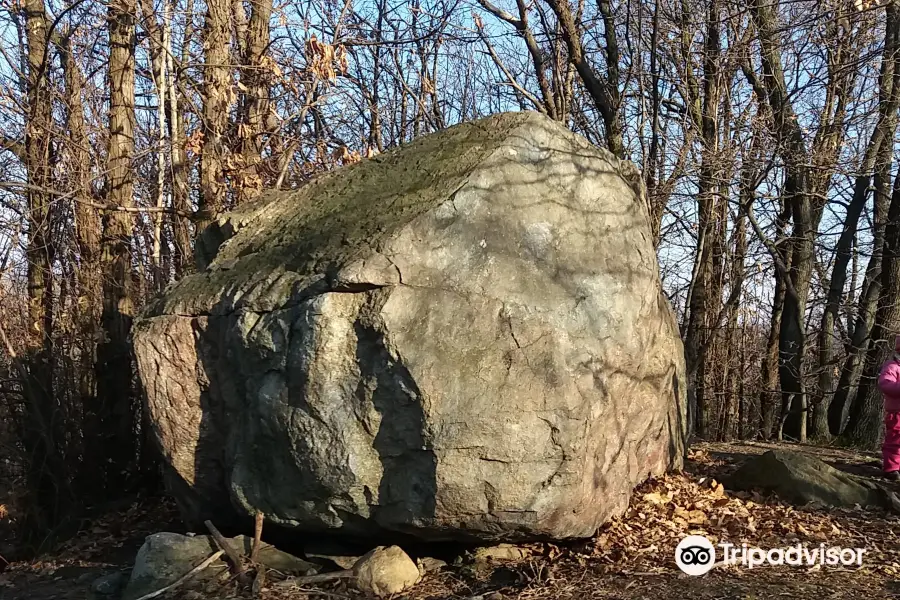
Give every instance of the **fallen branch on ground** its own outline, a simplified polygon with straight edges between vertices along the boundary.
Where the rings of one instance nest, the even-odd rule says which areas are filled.
[[[289,578],[283,581],[275,583],[273,587],[285,588],[297,585],[324,583],[341,579],[354,577],[352,570],[342,570],[328,573]]]
[[[217,545],[223,550],[232,566],[233,573],[238,576],[242,575],[244,572],[243,564],[239,555],[218,530],[211,521],[207,520],[204,523],[214,539]]]

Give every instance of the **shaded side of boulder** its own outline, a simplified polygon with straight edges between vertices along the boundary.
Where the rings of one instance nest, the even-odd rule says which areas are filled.
[[[148,308],[134,326],[135,353],[153,429],[170,473],[170,486],[187,520],[221,522],[262,512],[273,525],[296,530],[367,536],[401,533],[429,540],[515,540],[590,536],[606,519],[625,510],[635,484],[682,464],[686,426],[684,356],[675,318],[662,292],[641,179],[634,168],[534,112],[501,115],[451,128],[370,160],[324,175],[295,192],[273,193],[220,219],[203,234],[198,254],[202,270],[182,280]]]
[[[761,455],[749,459],[729,478],[729,487],[738,490],[761,490],[775,494],[785,501],[800,505],[811,503],[837,507],[870,506],[891,506],[885,492],[876,486],[839,470],[818,459],[801,453],[782,450],[770,450]]]

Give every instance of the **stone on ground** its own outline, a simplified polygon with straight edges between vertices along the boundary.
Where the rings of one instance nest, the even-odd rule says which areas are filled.
[[[502,114],[444,130],[372,159],[322,175],[294,192],[273,192],[222,217],[204,232],[197,251],[199,271],[171,287],[134,325],[134,346],[154,435],[163,453],[169,487],[188,523],[247,524],[259,510],[279,529],[370,537],[401,533],[427,540],[510,541],[588,537],[606,520],[625,511],[633,486],[682,463],[686,422],[684,359],[677,326],[661,287],[644,192],[638,170],[539,114]]]
[[[123,596],[123,600],[132,600],[172,584],[205,560],[219,549],[210,536],[188,536],[167,532],[149,535],[137,554],[133,568]],[[258,557],[259,562],[269,568],[277,570],[287,575],[307,575],[316,572],[316,566],[264,543]],[[229,568],[221,558],[205,569],[196,573],[181,589],[201,586],[221,575]],[[245,536],[238,536],[229,540],[233,548],[245,555],[249,555],[253,539]]]
[[[163,532],[149,535],[137,554],[132,572],[123,596],[123,600],[133,600],[175,582],[216,551],[215,541],[205,536],[197,536],[191,537],[169,532]],[[196,584],[210,579],[227,567],[224,562],[217,561],[207,569],[197,574],[191,584]]]
[[[528,558],[531,554],[530,549],[508,544],[501,544],[494,546],[477,548],[474,553],[474,561],[516,561]]]
[[[101,596],[118,596],[129,580],[129,576],[126,572],[119,571],[104,575],[93,580],[91,587],[91,591],[95,594]]]
[[[419,569],[415,562],[400,548],[396,546],[384,547],[380,546],[361,557],[352,569],[354,585],[361,591],[381,597],[385,597],[400,593],[414,586],[421,577]]]
[[[421,575],[424,576],[425,574],[438,572],[449,565],[446,561],[432,557],[421,557],[416,560]]]
[[[811,503],[834,507],[873,506],[890,506],[889,499],[883,490],[871,482],[853,476],[837,469],[816,458],[800,453],[783,450],[770,450],[761,455],[749,459],[730,477],[730,488],[740,490],[759,490],[774,493],[783,500],[800,505]]]

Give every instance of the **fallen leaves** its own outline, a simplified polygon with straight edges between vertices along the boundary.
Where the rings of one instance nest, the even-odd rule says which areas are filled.
[[[881,569],[891,573],[893,561],[883,561],[884,554],[874,542],[871,533],[854,533],[852,527],[839,523],[838,519],[852,518],[869,522],[855,529],[869,530],[872,521],[896,518],[879,513],[868,513],[860,510],[849,513],[822,509],[798,508],[752,493],[729,493],[721,482],[709,477],[695,478],[685,474],[674,474],[654,480],[638,488],[625,515],[607,524],[582,552],[611,566],[627,565],[628,569],[650,572],[662,568],[670,570],[674,568],[674,550],[679,541],[689,534],[704,535],[714,543],[728,542],[739,546],[743,544],[764,548],[775,548],[802,543],[817,547],[821,543],[869,549],[863,568]],[[881,527],[883,533],[897,544],[892,529]]]
[[[576,543],[522,545],[529,556],[492,565],[476,579],[451,566],[430,573],[408,595],[409,600],[496,597],[525,600],[626,599],[696,597],[697,578],[683,576],[674,565],[674,547],[688,534],[706,535],[712,541],[774,549],[802,543],[815,548],[821,544],[868,549],[861,568],[850,570],[818,565],[807,568],[784,566],[749,569],[729,565],[714,569],[702,583],[716,589],[719,597],[754,599],[780,597],[814,600],[826,597],[883,597],[887,585],[900,577],[900,522],[894,515],[859,509],[830,510],[825,508],[795,507],[753,492],[730,492],[721,482],[734,465],[702,447],[694,453],[701,462],[691,462],[689,466],[695,473],[674,474],[649,481],[635,490],[625,514],[603,526],[594,538]],[[62,576],[61,564],[89,564],[123,542],[117,531],[133,537],[137,532],[160,530],[152,506],[137,505],[92,523],[63,549],[64,558],[26,565],[16,564],[16,580],[0,574],[0,588],[31,589],[32,581],[45,581]],[[247,587],[245,598],[254,592],[263,600],[292,600],[299,597],[349,597],[339,583],[326,589],[284,592],[272,590],[267,577]],[[228,598],[225,588],[219,595],[195,598]],[[495,576],[504,575],[506,583],[497,584]],[[22,581],[23,571],[36,579]]]

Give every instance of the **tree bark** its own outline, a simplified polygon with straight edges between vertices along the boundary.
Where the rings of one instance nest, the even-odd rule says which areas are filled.
[[[262,155],[267,118],[269,111],[269,99],[272,74],[271,68],[266,61],[270,38],[269,22],[272,14],[272,0],[258,0],[252,3],[252,11],[246,33],[241,80],[247,90],[242,93],[238,138],[243,159],[244,172],[242,179],[242,184],[237,186],[238,203],[251,200],[261,193],[263,185]]]
[[[202,231],[225,207],[226,187],[223,162],[226,151],[224,136],[228,121],[228,114],[231,103],[231,85],[228,66],[232,10],[228,0],[208,0],[203,35],[203,44],[205,56],[204,75],[202,92],[203,102],[201,121],[201,130],[203,134],[203,144],[200,162],[200,188],[199,217],[196,223],[195,236],[199,235]]]
[[[883,431],[883,401],[877,383],[878,376],[882,366],[894,352],[893,338],[900,330],[900,276],[900,173],[895,179],[885,235],[881,275],[881,291],[872,336],[872,344],[866,356],[864,373],[861,379],[856,400],[851,407],[847,426],[841,437],[845,443],[866,448],[878,447]]]
[[[852,257],[853,244],[856,237],[860,217],[866,205],[873,169],[884,171],[885,160],[889,173],[891,160],[890,147],[886,153],[882,148],[885,144],[890,146],[897,129],[897,113],[900,101],[900,22],[897,16],[897,5],[892,3],[887,6],[884,45],[879,82],[879,97],[878,120],[871,135],[854,184],[854,193],[848,208],[836,250],[836,257],[830,281],[826,305],[819,330],[819,374],[814,426],[814,437],[821,439],[833,435],[839,435],[843,420],[845,400],[841,401],[829,418],[830,407],[834,390],[834,362],[835,324],[839,318],[847,279],[847,268]]]
[[[776,425],[780,420],[778,383],[778,339],[784,307],[786,288],[784,275],[777,267],[774,271],[775,284],[768,337],[761,367],[760,415],[759,434],[764,441],[780,434],[780,429],[776,432]],[[792,259],[789,247],[786,243],[785,231],[791,210],[782,203],[782,209],[776,221],[776,250],[783,264],[789,265]],[[777,250],[779,246],[787,246],[784,252]]]
[[[80,333],[79,395],[82,407],[82,425],[85,456],[79,478],[80,493],[93,493],[102,488],[96,478],[97,466],[103,458],[95,455],[98,448],[92,441],[97,439],[101,432],[97,403],[97,385],[94,367],[97,357],[97,343],[101,310],[100,246],[101,222],[99,212],[91,205],[92,195],[90,180],[90,144],[85,124],[82,95],[84,84],[83,74],[67,40],[61,48],[65,85],[68,168],[74,193],[75,231],[79,257],[76,273],[78,284],[77,320]]]
[[[688,386],[694,390],[696,407],[695,414],[695,429],[699,437],[707,437],[711,434],[710,419],[713,410],[706,392],[707,368],[705,356],[712,356],[701,351],[703,347],[713,344],[718,323],[713,322],[722,298],[722,254],[724,250],[725,221],[727,217],[725,201],[719,194],[721,174],[719,159],[719,115],[721,88],[720,71],[721,45],[718,1],[714,0],[709,4],[705,31],[702,99],[696,96],[699,92],[693,85],[688,85],[688,103],[693,106],[702,106],[700,113],[693,112],[694,126],[701,131],[702,151],[697,193],[698,215],[698,239],[688,304],[689,313],[685,336],[685,350],[688,372]],[[683,49],[683,56],[691,55],[689,47]],[[691,71],[694,67],[687,63],[684,70]]]
[[[54,330],[53,263],[55,249],[51,226],[51,197],[43,190],[52,189],[52,100],[48,83],[50,24],[42,0],[27,0],[24,4],[27,52],[26,61],[27,114],[25,124],[24,165],[30,187],[27,193],[27,245],[25,251],[27,263],[28,331],[22,383],[26,398],[26,428],[23,441],[30,461],[28,472],[29,490],[33,496],[34,511],[28,511],[33,524],[40,530],[55,526],[72,507],[73,503],[63,452],[63,438],[61,416],[54,389]]]
[[[102,292],[103,296],[101,323],[104,337],[97,350],[97,375],[100,418],[103,434],[97,442],[101,444],[101,456],[105,457],[105,490],[121,492],[137,458],[135,399],[133,387],[133,362],[128,339],[135,310],[133,293],[131,244],[132,232],[131,216],[125,210],[104,213],[101,249]],[[107,166],[106,203],[112,207],[131,207],[133,203],[133,165],[135,121],[135,37],[136,0],[113,0],[108,6],[110,45],[108,80],[110,93],[109,140]]]
[[[185,116],[181,114],[179,98],[185,86],[183,67],[177,69],[174,54],[170,52],[166,54],[170,76],[168,80],[169,86],[167,109],[167,118],[171,143],[172,199],[173,208],[182,213],[173,217],[173,229],[174,259],[173,264],[176,278],[182,277],[193,270],[193,258],[190,222],[184,215],[192,212],[189,184],[188,180],[191,167],[186,152]],[[193,20],[193,1],[187,0],[186,25],[182,42],[183,53],[178,67],[182,67],[188,62],[188,51],[194,35]]]

